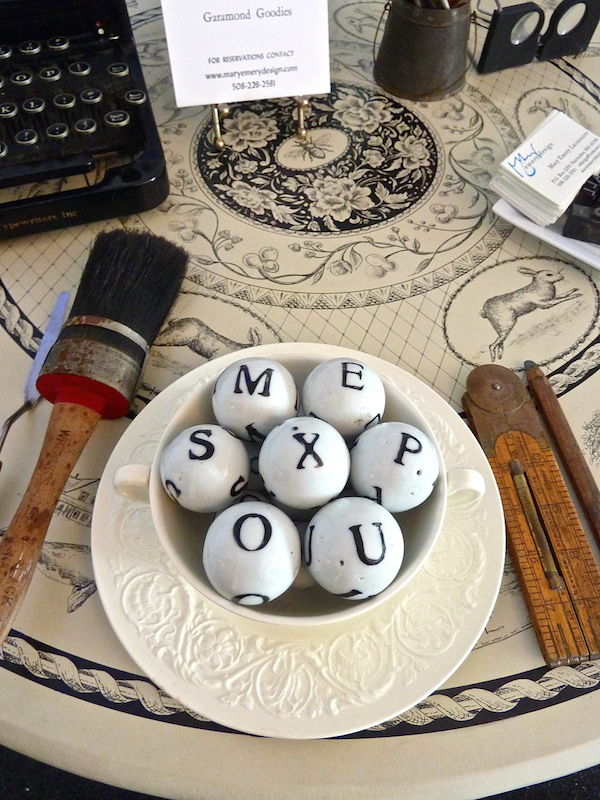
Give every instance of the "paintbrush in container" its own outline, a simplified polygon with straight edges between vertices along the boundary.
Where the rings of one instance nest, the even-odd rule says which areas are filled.
[[[148,352],[179,291],[188,261],[188,255],[184,249],[152,234],[116,230],[99,234],[93,245],[67,322],[49,353],[37,382],[39,393],[54,404],[40,454],[30,483],[0,545],[0,644],[4,641],[29,587],[56,504],[71,472],[100,419],[113,419],[126,415],[136,392]]]

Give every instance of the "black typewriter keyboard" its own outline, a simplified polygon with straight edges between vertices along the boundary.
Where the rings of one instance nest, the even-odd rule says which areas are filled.
[[[118,39],[102,38],[96,30],[92,36],[71,38],[60,34],[42,40],[32,39],[15,43],[0,43],[0,188],[41,181],[63,176],[87,173],[94,169],[96,160],[113,156],[134,155],[144,143],[143,126],[139,116],[140,107],[147,102],[145,87],[132,75],[129,55]]]

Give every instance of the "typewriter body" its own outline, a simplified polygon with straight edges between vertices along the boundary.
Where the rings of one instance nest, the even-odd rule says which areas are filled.
[[[0,0],[0,239],[132,214],[158,206],[168,195],[168,180],[163,152],[147,92],[124,0]]]

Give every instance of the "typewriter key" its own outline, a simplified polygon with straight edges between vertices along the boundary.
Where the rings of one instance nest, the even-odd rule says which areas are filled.
[[[36,144],[38,140],[38,136],[35,130],[31,129],[23,129],[15,134],[15,142],[20,145],[28,146]]]
[[[52,125],[48,126],[46,130],[46,134],[49,138],[54,139],[61,139],[67,137],[69,130],[68,126],[64,123],[53,123]]]

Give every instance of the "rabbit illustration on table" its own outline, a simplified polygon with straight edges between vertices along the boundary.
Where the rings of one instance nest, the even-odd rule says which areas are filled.
[[[564,277],[560,270],[543,268],[537,269],[524,266],[518,268],[518,272],[531,277],[530,283],[512,291],[491,297],[485,301],[480,315],[488,320],[498,335],[489,347],[491,360],[495,361],[503,356],[505,342],[520,317],[539,309],[550,309],[558,304],[581,296],[580,289],[572,288],[562,294],[557,292],[557,285]]]

